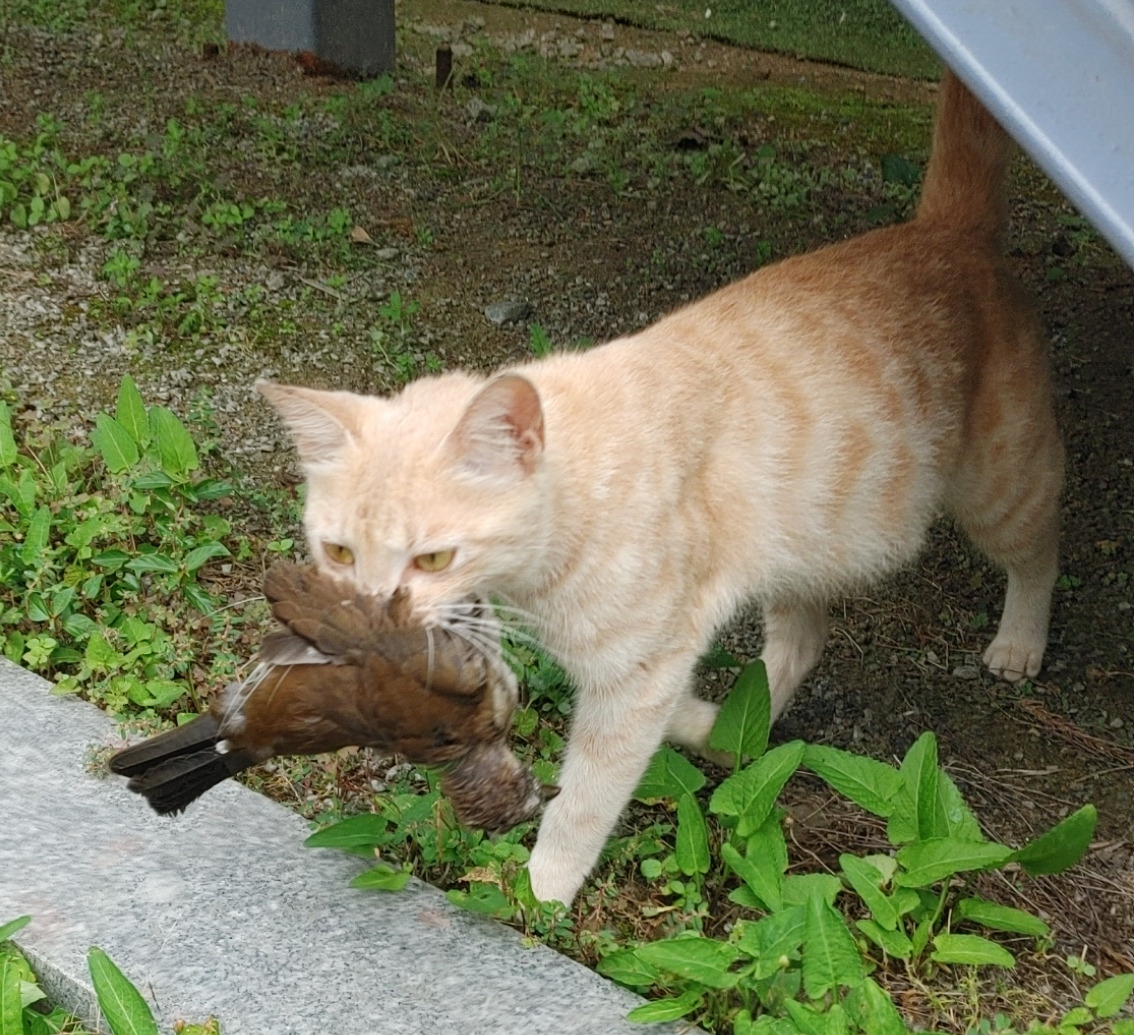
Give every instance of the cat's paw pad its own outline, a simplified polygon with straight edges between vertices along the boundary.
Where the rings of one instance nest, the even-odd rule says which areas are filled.
[[[986,651],[983,657],[984,663],[993,674],[1010,682],[1016,682],[1024,678],[1032,678],[1039,674],[1046,644],[1042,643],[1036,644],[1017,641],[998,635]]]

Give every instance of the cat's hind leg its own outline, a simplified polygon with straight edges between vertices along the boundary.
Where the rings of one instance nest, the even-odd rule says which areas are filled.
[[[1029,371],[1025,361],[994,390],[990,387],[974,401],[969,445],[951,491],[950,508],[967,537],[992,561],[1008,572],[1005,603],[998,631],[982,659],[993,673],[1011,681],[1037,676],[1046,650],[1052,593],[1058,573],[1059,505],[1063,479],[1063,449],[1051,406],[1045,370]]]
[[[1004,607],[997,634],[983,656],[984,663],[996,675],[1011,681],[1039,674],[1047,643],[1052,591],[1058,574],[1058,489],[1050,484],[1034,483],[1006,493],[1001,507],[991,508],[979,519],[969,513],[960,523],[973,542],[994,562],[1007,570],[1007,586]]]
[[[771,697],[771,717],[773,721],[784,711],[798,687],[818,662],[826,643],[828,627],[826,604],[818,602],[783,601],[764,607],[765,645],[762,657],[766,667]],[[686,747],[721,766],[732,767],[734,760],[729,753],[716,751],[709,747],[709,738],[719,710],[719,706],[689,693],[677,700],[666,734],[667,741]]]
[[[709,747],[709,739],[719,711],[719,705],[698,697],[690,692],[681,696],[677,701],[666,732],[666,739],[670,742],[687,748],[706,759],[724,767],[731,768],[734,762],[733,754],[715,750]]]
[[[783,713],[799,686],[819,661],[827,639],[828,631],[827,607],[825,601],[794,600],[789,602],[780,600],[766,605],[764,609],[765,643],[762,658],[765,663],[771,695],[771,715],[773,722]]]

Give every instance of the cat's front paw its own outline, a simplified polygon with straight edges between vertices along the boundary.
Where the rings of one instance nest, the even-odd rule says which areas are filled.
[[[532,891],[536,898],[543,902],[557,901],[569,906],[581,887],[586,877],[586,870],[580,873],[578,868],[572,866],[560,857],[549,851],[542,849],[538,841],[532,851],[528,866]]]
[[[1046,643],[1016,640],[999,633],[983,656],[984,663],[994,675],[1011,682],[1016,682],[1024,678],[1033,678],[1040,672]]]

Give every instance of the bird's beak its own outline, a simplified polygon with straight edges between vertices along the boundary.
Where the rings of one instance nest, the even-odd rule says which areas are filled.
[[[561,789],[558,785],[542,785],[540,791],[542,803],[545,803],[559,795]]]

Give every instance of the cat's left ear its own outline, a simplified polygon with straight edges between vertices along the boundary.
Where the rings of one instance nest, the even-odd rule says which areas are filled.
[[[275,383],[260,379],[255,384],[256,389],[271,402],[287,426],[303,466],[333,465],[356,431],[362,399],[349,392],[324,391]]]
[[[449,435],[447,443],[459,465],[472,473],[510,480],[520,480],[532,474],[544,448],[544,424],[541,403],[535,386],[526,378],[516,374],[505,374],[495,378],[482,388],[469,404],[457,425]]]

